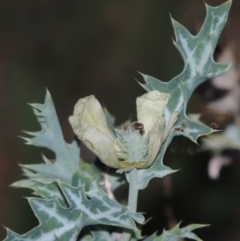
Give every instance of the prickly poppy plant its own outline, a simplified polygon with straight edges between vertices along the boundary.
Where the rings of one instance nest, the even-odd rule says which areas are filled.
[[[73,241],[80,240],[87,241],[106,240],[135,241],[139,240],[150,241],[176,241],[186,238],[201,241],[192,231],[207,225],[194,224],[181,228],[179,224],[171,230],[164,230],[160,236],[154,234],[148,237],[142,238],[140,228],[145,222],[144,216],[136,211],[139,190],[146,188],[150,180],[155,177],[161,178],[177,171],[164,165],[163,160],[164,154],[174,136],[182,135],[197,143],[198,137],[212,133],[215,130],[186,115],[187,104],[195,88],[209,78],[213,78],[225,74],[231,66],[216,63],[213,59],[213,55],[218,39],[227,19],[231,1],[227,2],[217,7],[206,5],[207,13],[205,20],[199,32],[196,36],[191,35],[187,29],[179,23],[172,19],[175,36],[174,44],[179,51],[184,61],[183,71],[177,76],[167,82],[163,82],[153,77],[142,74],[145,83],[140,85],[148,92],[136,99],[137,120],[120,129],[109,127],[109,116],[102,108],[99,102],[93,95],[79,99],[75,106],[69,121],[76,136],[107,166],[114,169],[117,173],[114,177],[109,174],[102,175],[97,167],[93,164],[87,164],[80,158],[80,149],[76,141],[69,144],[65,142],[63,137],[50,93],[47,91],[44,104],[30,104],[41,126],[41,130],[37,132],[24,132],[31,137],[22,137],[28,145],[43,147],[47,148],[54,152],[56,157],[54,162],[43,155],[44,164],[21,165],[21,167],[26,179],[18,181],[11,186],[17,187],[30,188],[37,197],[28,198],[29,203],[39,222],[38,226],[24,234],[19,234],[7,229],[7,236],[3,241]],[[123,184],[125,176],[129,184],[129,194],[127,207],[114,200],[112,193],[115,189]],[[111,191],[103,183],[106,176],[111,183]],[[90,232],[82,234],[82,229],[88,225]],[[122,228],[121,233],[118,227]]]

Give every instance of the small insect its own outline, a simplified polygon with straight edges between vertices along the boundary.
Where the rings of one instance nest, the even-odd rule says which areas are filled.
[[[134,122],[131,124],[135,130],[139,130],[139,132],[142,136],[144,133],[144,125],[142,123],[136,122]]]
[[[218,129],[219,127],[220,126],[216,123],[214,122],[210,122],[212,123],[209,123],[209,126],[214,129]]]
[[[174,130],[177,131],[184,132],[184,129],[180,127],[175,127]]]

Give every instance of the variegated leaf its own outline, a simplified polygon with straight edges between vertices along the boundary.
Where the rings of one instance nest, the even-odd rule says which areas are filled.
[[[46,158],[44,160],[46,164],[39,164],[21,165],[26,169],[31,170],[48,179],[54,180],[56,178],[66,181],[70,184],[71,183],[73,174],[75,173],[79,166],[79,156],[80,151],[75,140],[70,144],[66,143],[63,136],[53,103],[50,93],[47,91],[44,104],[30,104],[33,108],[35,114],[41,126],[41,130],[38,132],[24,132],[34,137],[22,137],[26,142],[26,144],[31,145],[48,148],[55,153],[56,157],[53,163]]]
[[[3,241],[43,241],[54,241],[58,240],[65,241],[76,241],[79,234],[83,227],[89,225],[103,224],[131,229],[136,229],[135,222],[144,223],[144,218],[141,214],[135,213],[131,213],[128,207],[125,207],[113,200],[109,199],[107,195],[101,190],[91,190],[86,193],[84,185],[79,187],[73,187],[68,184],[62,182],[58,182],[59,187],[61,190],[67,203],[67,207],[60,204],[57,198],[51,199],[29,198],[29,202],[35,214],[39,221],[39,225],[25,234],[21,235],[15,233],[8,229],[7,230],[7,236]]]
[[[179,225],[181,224],[179,224],[170,230],[164,230],[162,234],[163,235],[157,236],[157,234],[156,233],[143,240],[144,241],[179,241],[186,238],[197,241],[202,241],[197,235],[192,232],[192,231],[196,229],[201,228],[208,226],[209,225],[193,224],[189,225],[183,228],[180,228]]]
[[[170,115],[173,111],[184,112],[184,114],[190,97],[195,88],[207,79],[216,77],[225,74],[231,66],[216,63],[213,59],[214,51],[220,34],[227,20],[229,10],[231,5],[231,1],[227,1],[227,2],[217,7],[212,7],[206,4],[207,15],[200,31],[196,36],[191,35],[189,31],[179,23],[172,19],[176,40],[174,43],[181,55],[184,61],[184,68],[181,74],[178,75],[168,82],[163,82],[157,79],[147,75],[142,75],[146,84],[141,84],[147,91],[158,90],[170,94],[170,98],[164,114],[165,116],[166,122],[168,122]]]
[[[42,178],[42,176],[31,171],[23,168],[23,170],[28,179],[18,181],[12,184],[11,186],[19,188],[28,188],[33,190],[34,195],[42,197],[46,199],[51,199],[57,197],[62,206],[67,206],[66,201],[63,196],[60,189],[55,180],[50,179]],[[79,169],[75,172],[73,176],[71,185],[75,187],[80,186],[84,184],[85,186],[85,190],[88,191],[92,189],[97,189],[99,188],[104,189],[104,185],[102,183],[102,179],[98,170],[95,166],[87,163],[80,159],[79,165]]]
[[[14,183],[10,186],[21,188],[20,187],[32,189],[34,191],[33,194],[37,196],[39,196],[45,199],[50,199],[57,198],[61,206],[66,207],[68,205],[62,194],[60,189],[59,188],[58,184],[54,181],[48,184],[35,180],[27,179],[23,180],[21,180]]]
[[[163,165],[163,159],[164,152],[174,136],[179,135],[184,135],[196,143],[199,136],[211,134],[215,130],[191,118],[187,117],[186,110],[189,99],[196,87],[209,78],[213,78],[225,74],[231,66],[216,63],[213,58],[213,54],[220,34],[227,20],[228,14],[231,4],[231,0],[217,7],[212,7],[206,4],[207,14],[201,29],[195,37],[184,27],[179,23],[172,19],[176,40],[174,43],[181,55],[184,61],[184,68],[181,74],[178,75],[168,82],[163,82],[157,79],[147,75],[142,75],[145,83],[140,85],[148,91],[157,90],[170,94],[168,104],[164,112],[164,118],[168,124],[172,112],[177,110],[180,114],[178,120],[173,127],[172,132],[161,148],[160,152],[154,164],[148,170],[138,170],[138,179],[139,189],[145,188],[150,180],[155,177],[163,177],[175,171],[170,168]]]

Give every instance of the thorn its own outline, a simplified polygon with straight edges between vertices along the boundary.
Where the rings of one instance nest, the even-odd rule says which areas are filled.
[[[176,41],[177,41],[177,36],[175,36],[176,39],[175,41],[173,36],[172,38],[172,41],[175,46],[177,46],[177,45]]]
[[[22,168],[23,175],[28,177],[32,177],[35,176],[35,173],[25,167],[25,165],[21,164],[18,165]]]
[[[179,228],[181,224],[183,220],[182,220],[177,224],[177,225]]]
[[[224,131],[222,129],[218,130],[216,129],[212,129],[211,127],[211,131],[213,131],[209,134],[213,133],[218,132]]]
[[[31,103],[27,102],[27,106],[28,105],[32,107],[36,108],[37,103],[36,105],[36,103]]]
[[[146,84],[147,84],[145,80],[144,79],[145,83],[145,84],[144,84],[140,82],[136,79],[135,79],[142,88],[144,88],[148,93],[149,90],[146,86]]]
[[[174,22],[176,22],[174,18],[172,16],[170,12],[169,11],[169,15],[172,23],[174,26]]]
[[[135,80],[138,84],[140,84],[140,85],[145,85],[139,81],[135,78]],[[145,81],[145,80],[144,80]],[[146,82],[145,82],[146,83]]]
[[[45,100],[48,99],[49,100],[50,99],[51,101],[52,98],[50,93],[47,88],[48,87],[44,87],[46,88],[46,95]]]
[[[28,145],[32,145],[33,143],[31,138],[24,137],[22,136],[17,136],[20,138],[26,141],[24,144]]]
[[[33,132],[22,130],[22,132],[32,136],[36,136],[37,134],[37,132]]]
[[[148,79],[148,76],[144,74],[139,71],[137,71],[143,78],[144,80]]]
[[[52,164],[52,161],[50,160],[42,153],[42,157],[45,163],[48,164]]]
[[[34,106],[33,111],[36,116],[42,116],[42,114],[40,110],[36,109],[36,106],[35,108]]]
[[[49,94],[50,96],[50,93],[47,87],[45,86],[46,95]]]

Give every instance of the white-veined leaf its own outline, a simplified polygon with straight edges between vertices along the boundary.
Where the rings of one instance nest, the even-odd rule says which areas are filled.
[[[128,207],[123,206],[117,202],[111,199],[101,190],[96,190],[96,189],[86,192],[84,186],[74,187],[62,182],[57,181],[59,187],[67,203],[67,206],[62,206],[57,198],[50,199],[32,198],[28,199],[34,213],[39,221],[39,225],[25,234],[21,235],[15,233],[8,229],[7,230],[7,236],[3,241],[54,241],[58,240],[65,241],[76,241],[79,234],[83,227],[90,225],[102,224],[121,227],[131,229],[136,229],[135,222],[144,223],[144,218],[141,214],[135,213],[131,213]]]
[[[181,55],[184,61],[184,68],[181,74],[178,75],[168,82],[163,82],[157,79],[147,75],[142,75],[145,83],[140,85],[148,91],[158,90],[161,92],[169,93],[170,97],[166,108],[164,112],[164,117],[167,124],[174,110],[180,113],[178,120],[173,127],[171,133],[168,138],[162,146],[159,154],[152,166],[148,169],[138,170],[138,179],[139,189],[144,189],[152,178],[157,177],[163,177],[174,172],[175,171],[163,164],[163,157],[167,147],[170,143],[173,137],[177,135],[184,135],[196,143],[199,136],[210,134],[215,131],[211,128],[186,116],[186,111],[187,105],[190,97],[195,88],[207,79],[216,77],[222,75],[227,72],[230,66],[216,63],[213,58],[214,51],[221,32],[227,20],[229,10],[231,5],[231,1],[227,1],[227,2],[217,7],[212,7],[206,4],[207,14],[201,29],[196,36],[191,35],[189,31],[179,23],[172,19],[176,39],[174,43]]]
[[[30,104],[33,108],[35,114],[41,127],[41,130],[37,132],[25,132],[33,137],[22,137],[26,142],[26,144],[31,145],[48,148],[55,153],[56,157],[54,164],[45,157],[44,159],[45,164],[36,164],[22,165],[23,168],[31,170],[39,174],[47,179],[53,180],[56,178],[61,179],[71,184],[73,174],[75,173],[79,166],[79,160],[80,150],[75,140],[70,144],[66,143],[63,136],[61,129],[54,106],[50,93],[47,91],[44,104]]]
[[[180,224],[179,224],[170,230],[164,230],[162,234],[159,237],[156,233],[150,236],[143,240],[144,241],[178,241],[182,240],[186,238],[197,241],[202,241],[197,235],[192,232],[192,231],[196,229],[201,228],[208,226],[209,225],[193,224],[189,225],[183,228],[179,228]]]

